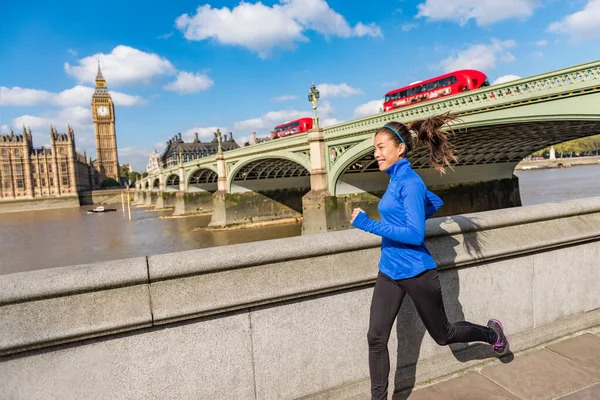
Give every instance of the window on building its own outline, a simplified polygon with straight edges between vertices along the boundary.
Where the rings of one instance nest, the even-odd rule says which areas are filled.
[[[22,175],[23,173],[23,168],[22,164],[19,163],[15,165],[15,175]]]
[[[20,157],[20,153],[21,154],[19,150],[17,149],[15,149],[14,152],[15,157]]]
[[[3,186],[8,189],[10,189],[12,187],[11,180],[9,178],[5,178],[4,180],[4,184]]]
[[[44,187],[46,186],[46,182],[45,178],[41,178],[41,186]]]
[[[51,177],[49,177],[49,186],[54,186],[53,178]]]
[[[67,166],[66,162],[61,162],[61,171],[62,173],[66,173],[67,171]]]
[[[24,187],[24,182],[23,178],[17,178],[16,183],[17,181],[17,188],[19,189],[23,189]]]
[[[69,186],[69,180],[68,176],[62,176],[62,186],[67,187],[65,186]]]
[[[32,171],[31,169],[32,173],[34,173],[35,175],[36,171],[36,166],[34,163],[32,166]]]
[[[44,164],[41,164],[40,167],[40,172],[42,175],[45,171]],[[50,172],[51,172],[50,168],[49,171]]]
[[[2,149],[2,156],[4,157],[8,157],[8,151],[6,149]]]
[[[38,183],[37,179],[34,178],[32,181],[33,181],[33,187],[38,187]]]
[[[61,147],[59,151],[60,155],[65,155],[65,149]]]

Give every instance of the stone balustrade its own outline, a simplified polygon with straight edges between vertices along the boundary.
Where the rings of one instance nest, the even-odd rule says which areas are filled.
[[[12,399],[148,398],[199,399],[231,398],[242,399],[342,398],[368,387],[367,345],[366,336],[370,298],[377,273],[380,239],[363,231],[343,231],[37,271],[0,276],[0,384],[2,395]],[[600,325],[600,197],[431,219],[427,223],[427,244],[439,267],[445,303],[450,320],[465,319],[484,325],[490,317],[502,319],[512,339],[512,350],[523,350],[588,327]],[[391,382],[403,387],[462,369],[492,356],[488,346],[478,344],[438,347],[426,333],[408,298],[401,310],[390,344],[392,364]]]

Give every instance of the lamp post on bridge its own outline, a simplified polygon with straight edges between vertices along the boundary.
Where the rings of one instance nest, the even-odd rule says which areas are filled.
[[[311,190],[302,197],[303,213],[303,219],[302,234],[307,234],[323,232],[336,229],[338,223],[333,220],[334,217],[331,210],[336,210],[344,207],[338,207],[335,196],[331,195],[328,185],[328,173],[326,161],[326,150],[324,130],[320,128],[316,111],[320,93],[313,83],[308,94],[308,100],[312,104],[313,112],[313,127],[308,131],[307,138],[309,145],[311,165],[310,176],[310,182]]]
[[[312,104],[313,112],[313,129],[319,129],[319,123],[316,111],[317,108],[316,105],[320,97],[320,94],[318,90],[315,86],[313,82],[310,88],[310,90],[308,94],[308,101]]]

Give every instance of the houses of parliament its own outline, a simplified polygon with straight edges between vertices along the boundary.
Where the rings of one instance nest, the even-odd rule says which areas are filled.
[[[88,159],[85,153],[81,154],[76,151],[75,133],[69,125],[66,133],[59,133],[55,127],[50,126],[50,147],[34,148],[30,129],[23,127],[21,134],[15,134],[12,130],[7,134],[0,134],[0,201],[33,199],[53,197],[76,196],[79,192],[99,188],[101,183],[109,177],[119,182],[119,168],[116,138],[114,104],[106,86],[106,82],[99,67],[95,82],[96,86],[91,102],[97,160]]]

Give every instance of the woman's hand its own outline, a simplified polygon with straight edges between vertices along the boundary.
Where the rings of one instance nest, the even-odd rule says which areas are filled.
[[[353,222],[360,212],[366,212],[363,209],[359,208],[354,208],[353,213],[352,211],[351,221],[349,222],[353,223]]]

